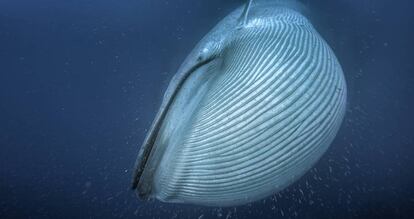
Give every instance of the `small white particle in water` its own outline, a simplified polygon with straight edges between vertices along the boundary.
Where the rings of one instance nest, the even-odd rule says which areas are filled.
[[[231,217],[232,212],[230,211],[228,211],[226,218],[226,219],[230,219]]]
[[[221,218],[223,216],[222,209],[223,208],[218,208],[217,211],[217,217]]]
[[[299,189],[299,190],[302,195],[303,197],[304,195],[304,193],[302,189]]]

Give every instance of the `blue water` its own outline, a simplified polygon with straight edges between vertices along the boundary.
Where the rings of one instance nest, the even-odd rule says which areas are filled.
[[[348,83],[349,99],[347,114],[339,134],[329,150],[312,170],[289,188],[265,200],[235,208],[211,208],[140,201],[130,189],[131,173],[139,147],[156,112],[169,80],[190,50],[219,20],[245,1],[237,0],[178,0],[174,1],[56,0],[0,0],[0,218],[250,218],[414,218],[414,53],[414,4],[409,1],[365,0],[358,1],[346,0],[309,0],[304,2],[309,8],[309,16],[320,33],[332,47],[341,63]]]

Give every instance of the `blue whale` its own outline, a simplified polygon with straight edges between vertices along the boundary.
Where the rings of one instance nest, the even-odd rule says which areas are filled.
[[[215,206],[232,206],[241,205],[267,197],[285,188],[302,176],[318,161],[333,141],[342,122],[345,113],[347,93],[346,84],[341,66],[332,50],[304,15],[302,6],[294,1],[286,0],[257,0],[235,10],[218,23],[198,44],[186,59],[170,82],[157,115],[138,154],[133,180],[133,187],[142,199],[157,199],[165,202]]]

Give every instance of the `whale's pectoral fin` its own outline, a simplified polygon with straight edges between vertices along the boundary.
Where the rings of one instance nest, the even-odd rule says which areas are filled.
[[[246,4],[244,9],[240,18],[239,24],[239,28],[241,28],[245,26],[247,24],[248,16],[253,0],[248,0]]]

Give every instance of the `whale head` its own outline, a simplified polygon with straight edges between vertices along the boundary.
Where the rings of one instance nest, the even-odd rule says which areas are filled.
[[[231,206],[243,204],[263,198],[279,191],[291,184],[309,170],[325,152],[335,137],[344,116],[346,97],[346,85],[341,67],[332,50],[302,13],[298,4],[285,4],[289,1],[258,1],[257,3],[238,8],[226,17],[203,38],[185,60],[169,84],[159,111],[138,154],[133,181],[133,187],[142,199],[155,198],[166,202],[195,204],[213,206]]]

